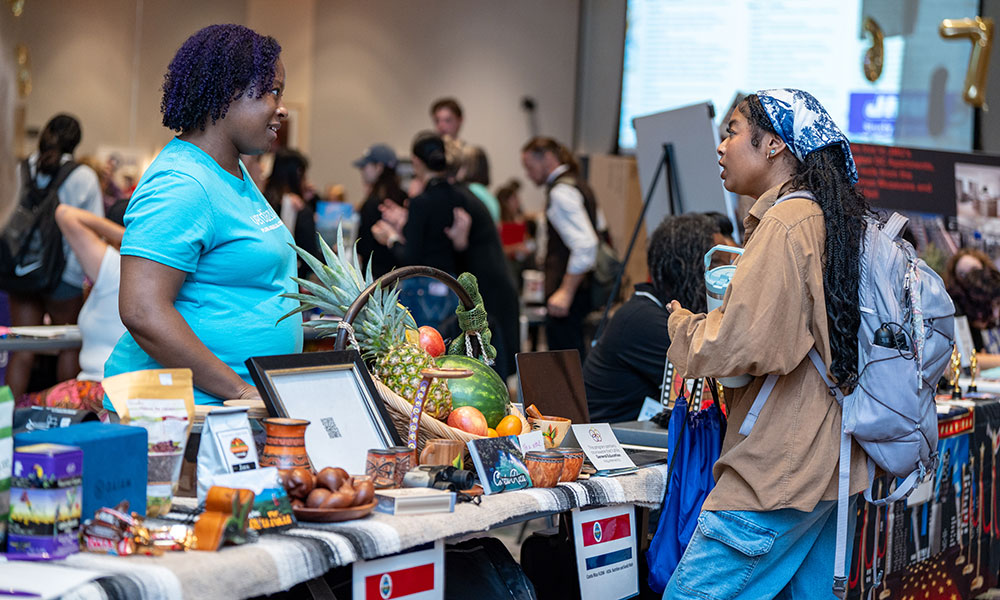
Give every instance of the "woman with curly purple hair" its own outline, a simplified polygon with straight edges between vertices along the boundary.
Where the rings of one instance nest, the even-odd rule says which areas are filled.
[[[258,397],[244,363],[251,356],[294,353],[302,348],[301,326],[291,319],[275,323],[298,303],[281,295],[297,291],[290,277],[295,274],[296,258],[289,246],[293,238],[253,182],[239,156],[268,152],[287,113],[282,101],[285,73],[277,41],[240,25],[212,25],[197,32],[180,47],[165,75],[161,108],[164,126],[180,133],[164,147],[140,180],[125,214],[126,231],[121,248],[120,313],[128,332],[120,339],[105,366],[105,376],[144,369],[188,367],[193,371],[197,404],[219,404],[223,399]]]

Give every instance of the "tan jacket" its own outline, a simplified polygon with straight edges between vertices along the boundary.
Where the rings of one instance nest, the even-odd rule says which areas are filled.
[[[747,244],[721,308],[706,314],[676,310],[667,321],[671,343],[667,356],[684,377],[752,375],[755,379],[744,388],[724,390],[729,409],[729,421],[721,455],[714,468],[716,486],[704,504],[704,509],[765,511],[789,508],[810,512],[820,500],[833,500],[837,498],[841,410],[806,354],[815,345],[828,368],[831,360],[824,292],[822,258],[825,239],[823,212],[813,200],[793,197],[775,206],[779,188],[773,188],[760,197],[745,220]],[[768,373],[781,375],[749,436],[739,435],[740,427]],[[867,486],[866,454],[852,441],[851,494],[861,491]]]

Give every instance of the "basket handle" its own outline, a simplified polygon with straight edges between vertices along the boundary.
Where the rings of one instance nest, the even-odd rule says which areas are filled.
[[[460,302],[467,311],[475,307],[471,297],[456,279],[446,272],[432,267],[416,265],[412,266],[399,267],[377,279],[363,291],[359,295],[349,307],[342,320],[351,325],[379,285],[384,289],[388,288],[402,280],[417,277],[426,277],[438,280],[448,286],[458,297]],[[342,351],[346,348],[348,332],[342,328],[338,332],[333,349]],[[482,349],[477,336],[470,336],[474,357],[482,357]]]

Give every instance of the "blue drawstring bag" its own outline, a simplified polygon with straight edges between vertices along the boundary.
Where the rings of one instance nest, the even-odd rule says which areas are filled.
[[[677,399],[671,415],[668,430],[668,450],[669,464],[667,485],[657,529],[646,555],[649,569],[648,585],[656,593],[663,592],[693,534],[702,505],[714,485],[712,469],[720,454],[723,431],[723,417],[717,402],[704,410],[689,412],[687,399],[682,397]]]

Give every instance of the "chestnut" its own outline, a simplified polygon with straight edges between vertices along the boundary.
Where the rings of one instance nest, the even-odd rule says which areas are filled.
[[[308,508],[319,508],[327,500],[331,493],[331,492],[323,488],[314,488],[305,501]]]
[[[289,494],[293,497],[304,499],[308,497],[315,488],[315,480],[313,475],[310,470],[301,467],[293,469],[287,478],[288,483],[286,487]]]
[[[294,509],[299,509],[307,507],[301,499],[295,498],[291,500],[291,507]]]
[[[337,491],[348,479],[348,475],[345,470],[340,468],[326,467],[321,470],[316,476],[316,484],[332,491]]]
[[[353,506],[355,503],[355,499],[357,495],[357,491],[349,482],[345,482],[336,492],[344,495],[349,499],[347,506]]]
[[[353,505],[358,506],[368,504],[373,501],[375,489],[373,483],[370,481],[363,481],[355,485],[356,494]]]

